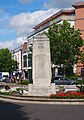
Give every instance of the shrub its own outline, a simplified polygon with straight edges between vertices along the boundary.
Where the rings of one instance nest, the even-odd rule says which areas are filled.
[[[23,88],[16,88],[17,91],[23,90]]]
[[[84,80],[78,80],[78,82],[77,80],[78,84],[84,84]]]
[[[31,82],[28,80],[24,80],[20,82],[22,85],[27,85]]]
[[[9,92],[1,92],[0,90],[0,94],[5,95],[10,95]]]
[[[10,92],[10,95],[19,95],[19,92],[14,90]]]
[[[77,75],[73,75],[71,76],[67,76],[69,79],[76,80],[78,79],[78,76]]]

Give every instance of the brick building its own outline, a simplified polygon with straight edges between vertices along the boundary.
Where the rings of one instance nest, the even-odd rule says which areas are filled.
[[[80,29],[81,34],[83,41],[84,39],[84,2],[79,2],[74,5],[73,6],[75,9],[75,29]],[[79,62],[77,65],[77,74],[80,75],[80,74],[84,74],[84,66]]]

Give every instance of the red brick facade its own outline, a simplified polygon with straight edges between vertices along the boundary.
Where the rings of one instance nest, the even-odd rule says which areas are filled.
[[[84,39],[84,2],[79,2],[74,5],[73,6],[75,9],[75,27],[76,29],[80,29],[81,34],[83,41]],[[80,75],[81,73],[81,68],[83,68],[83,65],[80,63],[78,63],[77,66],[77,74]]]

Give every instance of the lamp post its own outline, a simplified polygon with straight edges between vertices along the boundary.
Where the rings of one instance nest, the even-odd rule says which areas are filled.
[[[11,73],[11,79],[13,76],[13,70],[14,66],[12,66]]]

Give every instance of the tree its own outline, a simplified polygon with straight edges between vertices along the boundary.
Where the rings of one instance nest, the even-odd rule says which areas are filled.
[[[57,65],[61,65],[59,66],[63,65],[64,70],[65,68],[66,67],[73,67],[75,63],[76,64],[78,62],[80,54],[81,54],[80,47],[83,46],[83,43],[80,31],[79,30],[75,30],[75,28],[73,27],[71,27],[70,23],[66,22],[68,21],[63,21],[63,24],[59,25],[57,23],[53,23],[53,25],[49,27],[48,32],[46,34],[50,40],[50,45],[51,55],[51,59],[52,63],[56,64]]]
[[[9,49],[7,48],[3,49],[0,49],[0,70],[1,72],[5,71],[6,72],[10,72],[17,68],[17,65],[18,63],[12,59],[12,55]]]

